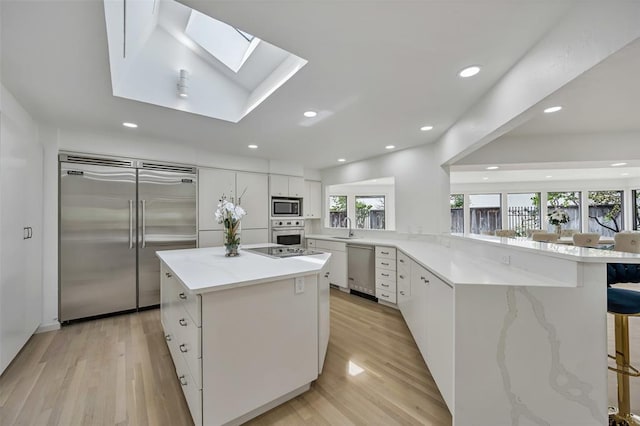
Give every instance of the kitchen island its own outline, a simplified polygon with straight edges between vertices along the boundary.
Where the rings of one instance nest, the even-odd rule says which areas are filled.
[[[515,239],[464,235],[407,235],[394,238],[354,238],[350,240],[359,245],[368,244],[386,252],[395,253],[397,304],[436,383],[452,415],[454,425],[510,425],[514,424],[607,425],[608,394],[607,390],[606,263],[640,263],[640,255]],[[308,234],[306,238],[333,241],[346,241],[326,234]]]
[[[240,424],[306,391],[322,370],[329,337],[329,285],[324,269],[330,255],[325,253],[284,258],[272,258],[241,249],[239,257],[224,257],[224,247],[156,252],[161,261],[161,318],[166,340],[195,425],[231,425]]]

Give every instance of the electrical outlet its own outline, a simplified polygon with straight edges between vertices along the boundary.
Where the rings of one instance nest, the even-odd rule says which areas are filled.
[[[510,256],[508,255],[502,255],[500,258],[501,263],[506,264],[504,265],[509,265],[510,263]]]
[[[295,294],[299,294],[304,293],[305,289],[305,286],[304,277],[296,277],[295,280]]]

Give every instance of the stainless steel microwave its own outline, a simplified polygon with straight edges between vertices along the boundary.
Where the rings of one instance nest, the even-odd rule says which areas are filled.
[[[272,217],[291,217],[302,216],[302,206],[301,199],[297,198],[272,198]]]

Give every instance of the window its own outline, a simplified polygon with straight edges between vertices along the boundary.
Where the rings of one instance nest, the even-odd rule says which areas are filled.
[[[501,194],[471,194],[469,199],[471,226],[471,233],[480,234],[494,234],[496,229],[502,229],[501,216]]]
[[[356,228],[361,229],[385,229],[385,196],[355,196]]]
[[[639,230],[640,228],[640,190],[634,190],[632,191],[633,213],[634,218],[633,221],[633,229],[635,230]]]
[[[561,226],[564,229],[568,229],[580,231],[581,229],[580,201],[581,193],[578,191],[574,192],[549,192],[547,196],[547,204],[548,214],[556,210],[562,210],[567,212],[569,216],[569,221]],[[550,233],[555,231],[555,226],[550,224],[547,221],[547,229]]]
[[[451,226],[450,233],[464,233],[464,194],[450,194],[451,222]]]
[[[507,229],[515,230],[517,236],[527,236],[527,230],[541,229],[540,204],[540,193],[536,192],[534,193],[519,193],[507,194]]]
[[[619,190],[611,191],[589,191],[588,195],[589,201],[588,213],[589,219],[589,232],[597,232],[604,236],[611,236],[624,229],[623,204],[623,191]]]
[[[346,228],[345,218],[347,217],[347,196],[337,195],[329,196],[329,215],[330,227],[335,228]]]

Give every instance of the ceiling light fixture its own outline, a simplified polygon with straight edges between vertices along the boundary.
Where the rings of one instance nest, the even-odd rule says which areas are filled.
[[[458,73],[459,77],[466,78],[471,77],[477,75],[480,71],[480,67],[476,65],[472,66],[470,66],[465,68]]]
[[[488,180],[490,178],[486,177],[481,178],[484,180]]]
[[[495,170],[499,169],[499,166],[490,166],[486,167],[486,170]]]
[[[623,162],[618,162],[620,163],[614,163],[610,165],[613,167],[618,167],[627,165],[629,163]]]
[[[305,111],[303,115],[308,118],[312,118],[316,116],[317,116],[317,112],[313,111]]]
[[[429,131],[433,129],[433,126],[427,125],[420,127],[421,132],[422,131]]]
[[[552,178],[554,176],[550,175],[548,175],[544,177],[548,178]]]
[[[543,110],[543,112],[548,114],[551,113],[557,112],[561,110],[562,110],[562,106],[552,106],[554,107],[549,107]]]
[[[188,74],[187,70],[183,69],[182,68],[179,72],[179,77],[178,81],[177,86],[178,95],[183,98],[187,98],[188,96]]]
[[[621,173],[621,176],[629,176],[629,173],[628,173],[624,172],[626,173]]]
[[[258,147],[258,145],[252,144],[248,145],[248,148],[253,149],[257,149]]]
[[[125,127],[132,128],[137,128],[138,126],[137,124],[130,122],[124,122],[121,124]]]
[[[340,158],[336,161],[340,162],[344,162],[347,160],[343,158]]]
[[[385,146],[385,149],[390,150],[395,148],[395,145],[389,145]]]

